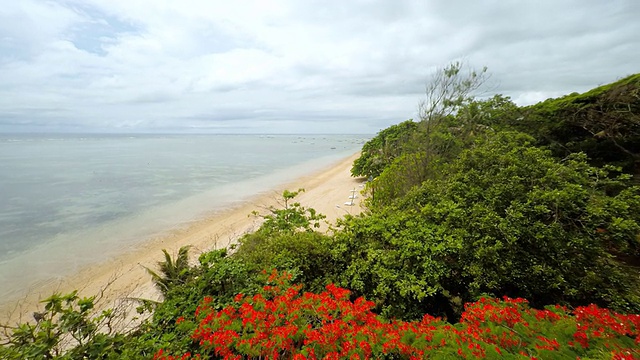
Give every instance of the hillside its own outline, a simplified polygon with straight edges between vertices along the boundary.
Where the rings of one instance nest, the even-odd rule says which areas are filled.
[[[556,99],[550,99],[524,109],[524,118],[520,124],[515,124],[517,129],[529,133],[538,139],[541,145],[549,146],[559,157],[573,152],[584,151],[593,163],[600,166],[613,163],[622,166],[627,171],[637,174],[640,170],[640,74],[635,74],[613,83],[598,87],[582,94],[575,93]]]

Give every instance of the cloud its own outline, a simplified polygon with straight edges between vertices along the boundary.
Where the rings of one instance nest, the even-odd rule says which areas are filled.
[[[583,91],[638,71],[640,3],[634,0],[615,0],[604,3],[598,0],[486,2],[383,0],[328,1],[310,0],[304,2],[288,0],[230,2],[206,0],[163,1],[153,0],[25,0],[4,5],[0,12],[0,131],[271,132],[372,132],[414,116],[428,77],[435,69],[462,58],[474,67],[489,66],[491,90],[511,96],[518,103],[525,104],[575,91]]]

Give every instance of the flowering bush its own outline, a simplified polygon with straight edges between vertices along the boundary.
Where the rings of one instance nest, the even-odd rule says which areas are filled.
[[[274,271],[261,292],[253,296],[237,295],[233,304],[219,310],[213,308],[211,298],[204,298],[195,315],[197,327],[192,336],[204,353],[214,354],[225,359],[260,358],[271,359],[287,359],[454,358],[579,358],[640,359],[640,315],[622,315],[592,305],[571,310],[560,306],[551,306],[543,310],[531,309],[525,299],[484,299],[467,305],[459,323],[453,325],[427,314],[419,321],[409,322],[383,319],[372,312],[373,303],[362,298],[350,302],[348,290],[329,284],[321,294],[300,293],[301,285],[291,285],[287,274],[280,274]],[[155,359],[201,359],[200,355],[171,356],[161,351],[156,354]]]

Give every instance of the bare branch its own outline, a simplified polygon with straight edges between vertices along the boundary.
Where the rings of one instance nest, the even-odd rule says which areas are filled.
[[[426,98],[420,102],[418,111],[420,120],[427,123],[432,122],[436,122],[449,115],[453,115],[465,104],[473,99],[473,93],[481,87],[488,77],[486,67],[479,71],[469,69],[463,74],[463,63],[459,62],[455,62],[436,72],[426,86],[425,91]]]

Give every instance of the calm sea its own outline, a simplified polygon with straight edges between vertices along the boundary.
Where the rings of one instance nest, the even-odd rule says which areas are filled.
[[[163,231],[171,229],[303,175],[326,166],[359,150],[368,136],[348,135],[106,135],[0,135],[0,287],[3,297],[21,295],[37,282],[67,275],[88,264],[103,261]]]

